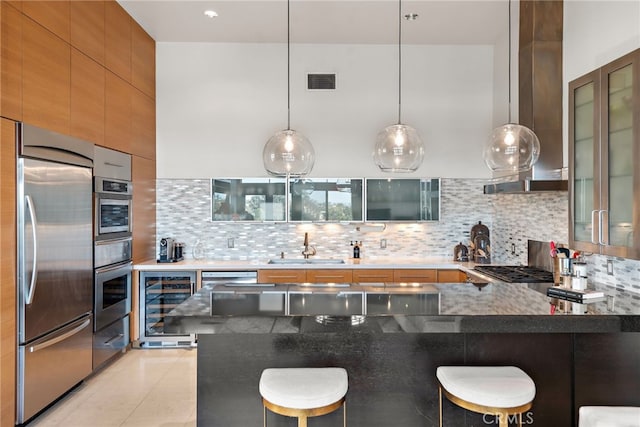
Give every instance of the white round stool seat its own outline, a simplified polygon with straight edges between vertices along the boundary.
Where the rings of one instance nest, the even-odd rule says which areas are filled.
[[[579,408],[579,427],[636,427],[640,426],[640,407],[610,406],[584,406]]]
[[[536,391],[534,382],[526,373],[517,367],[509,366],[442,366],[437,368],[436,376],[443,388],[452,395],[467,402],[488,407],[505,408],[512,408],[521,406],[533,401]]]
[[[330,405],[340,400],[346,395],[348,388],[348,379],[346,370],[342,368],[270,368],[264,370],[260,379],[259,387],[260,393],[264,399],[276,405],[288,408],[299,409],[311,409]]]

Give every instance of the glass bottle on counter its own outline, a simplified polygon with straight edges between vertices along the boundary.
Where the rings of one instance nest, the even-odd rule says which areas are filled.
[[[194,245],[192,252],[193,258],[197,260],[205,259],[206,255],[206,251],[204,243],[200,240],[198,239]]]

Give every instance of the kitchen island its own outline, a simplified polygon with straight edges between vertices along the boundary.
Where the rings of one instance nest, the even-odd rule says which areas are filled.
[[[549,314],[552,301],[540,290],[545,285],[492,283],[482,285],[467,283],[418,285],[419,292],[429,295],[412,314],[393,313],[339,316],[293,315],[287,311],[288,298],[304,285],[258,286],[252,289],[204,288],[167,315],[165,328],[175,333],[198,332],[198,402],[197,417],[199,426],[239,426],[260,425],[263,412],[257,385],[262,370],[269,367],[343,366],[349,375],[348,426],[436,426],[438,421],[438,396],[434,370],[441,365],[517,365],[527,372],[536,383],[537,393],[533,408],[525,417],[529,424],[544,426],[576,426],[578,407],[585,405],[640,405],[640,366],[637,362],[640,351],[640,311],[605,301],[589,305],[587,314]],[[226,303],[275,292],[284,292],[285,307],[278,306],[270,297],[264,305],[269,309],[254,313],[243,309],[243,315],[215,314]],[[343,284],[332,289],[338,294],[363,292],[363,312],[369,310],[367,294],[408,293],[412,287],[393,284],[364,286]],[[495,419],[465,411],[447,402],[444,407],[446,425],[464,426],[497,424]],[[310,420],[312,426],[340,425],[341,413]],[[293,426],[293,420],[269,414],[269,426]],[[331,293],[329,285],[305,290],[311,295]],[[218,292],[227,297],[220,299],[211,296]],[[282,308],[288,315],[277,314]]]

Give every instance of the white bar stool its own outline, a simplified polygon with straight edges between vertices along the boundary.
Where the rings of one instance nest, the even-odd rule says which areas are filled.
[[[517,414],[520,427],[522,423],[522,414],[531,408],[536,391],[534,382],[526,373],[517,367],[509,366],[442,366],[437,368],[436,375],[439,384],[439,427],[443,426],[442,394],[453,403],[465,409],[478,413],[495,415],[499,417],[499,427],[508,427],[509,416]]]
[[[348,378],[346,370],[342,368],[270,368],[263,371],[260,379],[259,388],[263,403],[263,426],[267,426],[266,417],[268,409],[276,414],[298,418],[298,427],[307,427],[307,417],[314,417],[324,415],[343,407],[343,426],[346,427],[346,403],[345,398],[348,388]]]
[[[640,407],[618,406],[584,406],[579,408],[579,427],[640,427]]]

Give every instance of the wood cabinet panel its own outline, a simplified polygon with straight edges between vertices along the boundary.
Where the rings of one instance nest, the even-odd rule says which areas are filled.
[[[132,22],[132,54],[131,73],[132,85],[137,88],[150,97],[155,99],[155,42],[136,22]]]
[[[71,45],[100,64],[104,66],[105,58],[105,5],[104,1],[76,1],[71,1],[70,8],[70,41]]]
[[[394,282],[437,282],[437,269],[394,269]]]
[[[131,82],[131,59],[132,53],[131,46],[132,34],[131,30],[132,24],[132,19],[122,7],[114,0],[108,0],[105,4],[105,65],[107,69],[118,75],[127,82]]]
[[[155,161],[137,156],[132,156],[133,207],[133,262],[140,262],[155,258],[156,242],[156,176]]]
[[[149,159],[156,159],[156,141],[155,100],[135,88],[132,88],[132,101],[131,146],[132,154]]]
[[[65,134],[69,134],[70,98],[70,46],[55,35],[32,20],[23,16],[23,118],[25,122]]]
[[[132,112],[132,100],[131,102],[132,89],[130,85],[119,77],[107,70],[105,78],[105,146],[120,151],[127,153],[131,153],[131,134]]]
[[[310,283],[348,283],[352,282],[352,270],[348,269],[310,269],[306,271],[306,281]]]
[[[10,118],[16,120],[22,120],[22,14],[16,9],[6,2],[2,1],[0,4],[0,66],[1,70],[0,79],[0,116]]]
[[[437,281],[440,283],[459,283],[466,282],[467,274],[459,270],[450,270],[438,269],[437,272]]]
[[[0,258],[0,426],[12,426],[16,423],[14,419],[15,409],[15,392],[16,388],[15,377],[16,355],[16,256],[16,201],[15,194],[16,178],[15,122],[5,119],[1,119],[0,124],[0,244],[5,253]]]
[[[104,140],[105,110],[105,72],[102,66],[72,47],[71,52],[71,86],[70,121],[70,131],[71,135],[103,146]]]
[[[306,282],[306,270],[301,269],[297,270],[277,269],[271,269],[267,270],[258,270],[258,283],[299,283]]]
[[[70,0],[42,1],[30,0],[23,2],[22,9],[23,13],[48,30],[63,40],[68,43],[70,39]]]
[[[389,282],[393,282],[394,278],[394,269],[353,269],[353,283],[366,283]]]

